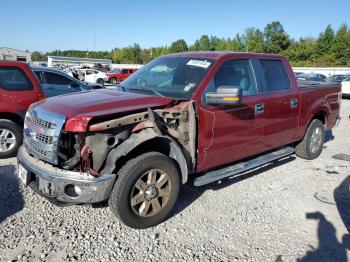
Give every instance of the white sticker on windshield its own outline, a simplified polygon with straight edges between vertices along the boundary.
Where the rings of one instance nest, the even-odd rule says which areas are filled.
[[[200,67],[205,68],[207,68],[212,64],[206,60],[189,60],[187,63],[187,65]]]

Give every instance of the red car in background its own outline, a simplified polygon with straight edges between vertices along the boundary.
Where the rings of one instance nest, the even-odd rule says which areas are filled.
[[[127,78],[133,73],[138,70],[136,69],[127,69],[123,68],[125,69],[115,69],[109,72],[108,75],[108,82],[112,84],[118,84]]]

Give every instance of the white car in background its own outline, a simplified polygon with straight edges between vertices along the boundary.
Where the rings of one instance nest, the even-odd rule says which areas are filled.
[[[341,88],[343,97],[350,97],[350,77],[347,78],[341,82]]]
[[[104,85],[105,82],[108,81],[108,76],[106,73],[93,69],[79,69],[79,77],[83,78],[81,80],[88,83],[96,83],[102,85]]]

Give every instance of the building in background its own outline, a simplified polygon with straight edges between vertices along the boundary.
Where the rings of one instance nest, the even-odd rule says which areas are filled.
[[[56,65],[66,65],[70,66],[79,65],[87,65],[92,66],[97,64],[106,65],[110,65],[112,64],[112,60],[106,59],[83,58],[74,57],[54,56],[48,56],[47,66],[52,67]]]
[[[31,53],[29,52],[19,50],[5,47],[0,47],[0,60],[16,61],[29,62],[31,61]]]

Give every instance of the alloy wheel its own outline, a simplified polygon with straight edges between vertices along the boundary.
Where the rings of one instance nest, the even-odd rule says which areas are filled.
[[[10,151],[11,149],[15,147],[16,143],[16,138],[14,134],[14,133],[7,129],[2,128],[1,130],[0,128],[0,152],[2,153]]]
[[[310,151],[313,153],[317,152],[322,144],[322,133],[321,128],[318,127],[313,130],[310,140]]]
[[[149,217],[154,215],[161,211],[164,206],[166,206],[170,196],[171,190],[171,181],[169,175],[163,171],[159,169],[151,169],[141,175],[134,185],[131,193],[130,204],[132,209],[136,215],[143,217]]]

